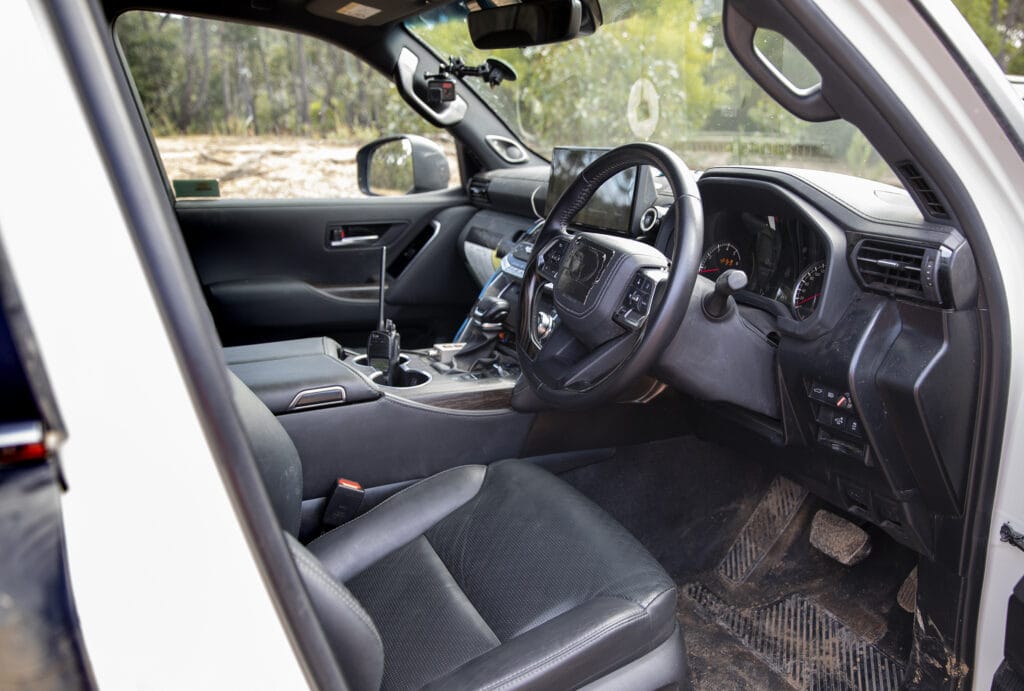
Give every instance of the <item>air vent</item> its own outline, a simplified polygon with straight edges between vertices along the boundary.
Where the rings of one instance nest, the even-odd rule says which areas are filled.
[[[949,214],[941,200],[930,184],[913,163],[906,162],[898,166],[900,172],[908,184],[931,216],[941,219],[950,219]]]
[[[904,243],[867,239],[856,245],[853,255],[855,268],[864,287],[878,292],[941,304],[937,277],[940,253],[938,249]]]
[[[490,181],[482,178],[472,178],[469,184],[469,193],[471,201],[475,204],[489,206],[490,204],[488,190],[490,185]]]

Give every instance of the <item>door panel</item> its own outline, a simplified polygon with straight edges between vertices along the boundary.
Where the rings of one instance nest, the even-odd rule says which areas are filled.
[[[476,287],[458,254],[457,241],[462,228],[474,212],[460,190],[414,196],[320,201],[219,200],[178,202],[177,210],[185,241],[225,346],[325,334],[351,346],[364,345],[366,334],[376,323],[380,247],[388,247],[386,315],[397,323],[406,347],[423,347],[437,341],[450,339],[475,298]]]

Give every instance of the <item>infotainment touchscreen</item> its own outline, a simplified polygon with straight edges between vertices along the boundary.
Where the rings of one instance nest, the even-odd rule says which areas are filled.
[[[575,219],[576,224],[612,231],[619,234],[628,235],[633,225],[637,183],[637,168],[632,168],[618,174],[601,186],[584,209],[579,212]],[[551,209],[564,191],[583,169],[602,155],[607,149],[568,147],[556,147],[553,151],[545,214],[550,214]]]

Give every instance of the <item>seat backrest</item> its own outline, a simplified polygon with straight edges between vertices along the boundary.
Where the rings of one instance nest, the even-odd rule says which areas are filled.
[[[378,630],[366,611],[347,588],[326,571],[321,561],[291,536],[287,536],[298,571],[302,578],[318,619],[350,688],[359,691],[366,689],[378,690],[383,677],[384,661],[383,645]]]
[[[267,407],[236,375],[228,371],[234,400],[262,479],[280,524],[285,533],[297,568],[318,620],[351,689],[379,689],[383,674],[383,648],[378,631],[367,613],[346,587],[325,570],[322,563],[294,537],[299,530],[302,493],[302,475],[300,458],[288,434]]]
[[[297,451],[286,431],[262,401],[229,369],[228,374],[236,407],[260,474],[281,527],[293,536],[299,533],[303,484],[301,462]]]

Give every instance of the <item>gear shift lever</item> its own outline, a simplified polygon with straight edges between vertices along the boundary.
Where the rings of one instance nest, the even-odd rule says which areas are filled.
[[[510,305],[508,301],[500,297],[486,296],[479,300],[472,313],[472,325],[484,332],[500,331],[504,321],[510,312]]]
[[[492,359],[497,338],[510,311],[510,303],[501,297],[485,296],[475,304],[470,316],[470,324],[466,331],[466,344],[454,357],[455,366],[464,371],[471,371],[480,363],[486,363]]]

